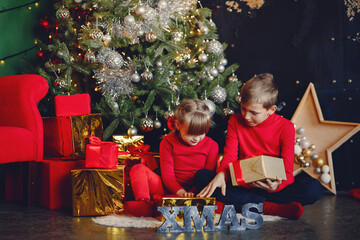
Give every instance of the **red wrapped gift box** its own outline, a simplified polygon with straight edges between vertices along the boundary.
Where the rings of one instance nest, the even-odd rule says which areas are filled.
[[[71,174],[71,170],[79,169],[84,168],[85,162],[84,160],[71,160],[63,161],[43,160],[39,162],[38,175],[38,194],[37,192],[38,200],[38,204],[42,206],[50,209],[54,209],[67,208],[72,206],[72,191]]]
[[[57,117],[43,118],[44,130],[44,155],[48,157],[67,157],[71,156],[80,158],[85,156],[86,148],[86,143],[88,136],[95,136],[101,139],[103,138],[103,128],[101,114],[97,113],[98,114],[93,114],[68,117]]]
[[[55,96],[54,100],[55,104],[55,112],[56,116],[70,116],[87,115],[91,113],[91,108],[90,101],[91,103],[90,95],[86,93],[85,94],[69,95],[61,95]]]
[[[117,144],[113,142],[109,142],[101,141],[99,138],[91,136],[89,138],[89,143],[86,147],[86,156],[85,167],[88,168],[115,168],[118,162],[118,144]]]

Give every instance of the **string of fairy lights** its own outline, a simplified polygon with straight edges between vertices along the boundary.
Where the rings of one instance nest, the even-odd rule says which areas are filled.
[[[25,8],[29,9],[27,10],[29,11],[33,10],[33,7],[38,8],[40,4],[39,3],[40,1],[38,0],[37,1],[33,1],[20,5],[2,10],[0,10],[0,14],[18,9]],[[27,48],[15,53],[2,57],[0,55],[0,65],[4,65],[7,59],[9,59],[20,55],[25,54],[30,51],[37,47],[37,41],[35,38],[34,42],[34,46]]]

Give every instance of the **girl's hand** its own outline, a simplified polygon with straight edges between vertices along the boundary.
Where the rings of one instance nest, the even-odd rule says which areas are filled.
[[[194,193],[192,192],[188,192],[183,189],[180,189],[176,194],[177,196],[182,197],[186,197],[190,198],[194,197]]]
[[[197,197],[210,197],[218,186],[219,187],[221,188],[222,195],[224,195],[225,197],[226,192],[226,188],[225,175],[223,172],[219,172],[209,184],[202,190],[201,190],[199,194],[197,194]]]
[[[275,191],[281,183],[282,181],[282,179],[278,177],[276,177],[276,180],[272,181],[270,179],[266,179],[266,181],[265,182],[259,181],[254,182],[249,184],[250,186],[259,188],[263,189],[267,191]]]

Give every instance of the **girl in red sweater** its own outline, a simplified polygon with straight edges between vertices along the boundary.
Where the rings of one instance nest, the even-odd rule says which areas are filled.
[[[234,205],[237,211],[241,211],[242,205],[246,203],[263,203],[263,211],[265,214],[276,215],[292,219],[297,219],[301,217],[303,210],[302,205],[310,204],[319,199],[322,194],[322,187],[318,180],[312,178],[306,174],[299,175],[294,179],[293,173],[295,132],[293,123],[275,113],[278,91],[274,83],[273,75],[267,73],[255,76],[243,85],[241,89],[241,114],[235,114],[230,117],[228,124],[226,143],[224,150],[224,156],[216,173],[205,170],[199,171],[195,178],[198,188],[203,190],[197,195],[201,197],[214,195],[217,200],[229,204]],[[259,181],[241,186],[232,186],[231,181],[229,183],[229,163],[259,155],[265,155],[275,157],[283,158],[287,180],[278,179],[274,180]]]
[[[170,123],[175,130],[168,135],[164,137],[160,144],[160,161],[161,177],[152,171],[143,164],[138,164],[132,167],[130,171],[130,176],[132,187],[136,201],[129,201],[124,204],[124,211],[134,216],[153,216],[153,196],[175,195],[179,197],[193,197],[197,192],[193,180],[197,171],[201,169],[206,169],[215,171],[219,157],[218,152],[218,144],[206,135],[209,129],[211,119],[209,107],[203,101],[194,99],[195,100],[184,100],[179,106],[175,112],[174,118]]]

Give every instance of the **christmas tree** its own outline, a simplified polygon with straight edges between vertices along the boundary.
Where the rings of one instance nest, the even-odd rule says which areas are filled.
[[[224,52],[227,44],[219,42],[215,24],[211,19],[212,10],[202,7],[200,2],[192,0],[149,0],[145,1],[133,0],[63,0],[54,2],[54,15],[42,20],[49,29],[49,43],[39,42],[40,51],[43,61],[38,70],[49,82],[51,91],[49,98],[57,95],[83,93],[88,93],[92,96],[93,109],[103,113],[103,117],[108,123],[104,132],[105,140],[115,132],[120,133],[127,132],[134,136],[139,128],[142,132],[149,132],[164,125],[166,119],[172,116],[176,107],[183,99],[196,98],[205,100],[210,108],[212,114],[228,116],[238,107],[239,94],[238,90],[241,84],[234,73],[238,66],[234,64],[228,67]]]

